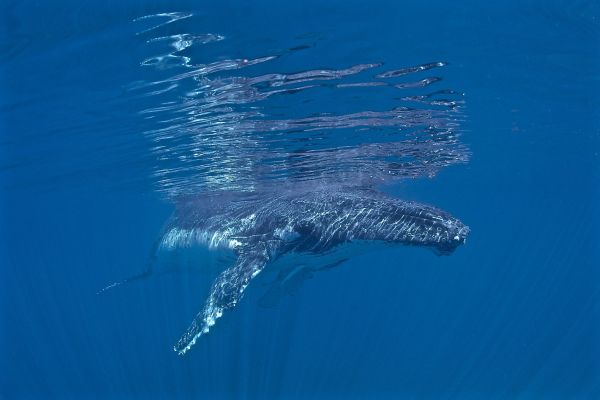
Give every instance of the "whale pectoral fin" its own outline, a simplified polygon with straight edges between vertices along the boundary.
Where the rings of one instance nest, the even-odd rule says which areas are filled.
[[[174,347],[175,351],[182,355],[186,353],[195,343],[199,337],[209,332],[210,327],[214,325],[216,320],[222,316],[223,311],[234,307],[241,298],[245,289],[253,277],[259,274],[271,258],[271,252],[267,244],[260,244],[251,247],[243,246],[238,252],[238,257],[234,265],[221,273],[211,287],[209,296],[202,311],[198,313],[187,330]]]
[[[344,258],[328,264],[327,264],[319,268],[315,269],[315,271],[322,271],[334,268],[339,266],[349,260],[347,259],[349,258]]]

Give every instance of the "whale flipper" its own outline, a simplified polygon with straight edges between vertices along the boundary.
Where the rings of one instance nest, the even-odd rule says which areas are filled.
[[[251,280],[260,273],[271,259],[273,254],[277,247],[276,241],[267,241],[239,246],[237,250],[238,257],[234,265],[222,272],[212,285],[209,296],[202,311],[198,313],[189,327],[173,348],[182,356],[191,348],[199,337],[209,332],[210,327],[214,325],[217,319],[222,316],[223,311],[234,307],[241,298],[245,289]]]
[[[327,264],[321,267],[314,267],[303,265],[286,268],[279,272],[275,280],[270,283],[269,287],[259,300],[258,303],[262,308],[269,308],[278,305],[285,296],[294,295],[304,283],[307,279],[312,279],[315,273],[331,269],[336,267],[342,264],[348,260],[346,257]]]

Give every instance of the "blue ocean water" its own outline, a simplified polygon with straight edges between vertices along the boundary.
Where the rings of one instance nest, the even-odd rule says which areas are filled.
[[[503,1],[499,3],[390,1],[222,2],[2,2],[0,59],[0,398],[13,399],[361,398],[388,399],[600,399],[599,154],[600,10],[596,1]],[[205,193],[301,190],[316,184],[334,188],[344,184],[373,186],[395,198],[433,205],[452,214],[471,228],[466,243],[445,257],[418,246],[377,247],[369,243],[353,252],[339,265],[324,255],[291,255],[259,275],[248,287],[242,300],[183,356],[172,349],[203,305],[212,283],[230,256],[203,252],[198,246],[154,253],[153,249],[177,204]],[[142,272],[153,257],[154,275],[98,294],[108,284]],[[279,273],[295,263],[301,265],[282,281]]]

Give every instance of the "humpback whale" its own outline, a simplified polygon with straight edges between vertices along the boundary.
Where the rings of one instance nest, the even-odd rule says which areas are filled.
[[[345,244],[377,242],[427,247],[442,255],[451,253],[468,238],[469,228],[448,213],[434,207],[391,197],[374,188],[397,180],[432,176],[449,165],[468,162],[469,152],[459,141],[463,93],[446,88],[430,91],[430,85],[440,85],[442,75],[428,75],[449,65],[441,61],[389,70],[380,62],[341,65],[332,58],[324,68],[301,65],[291,71],[287,60],[296,57],[296,52],[312,48],[307,43],[242,58],[193,60],[189,48],[224,41],[226,36],[214,33],[173,32],[179,21],[194,17],[188,13],[162,13],[135,19],[141,26],[138,33],[151,46],[140,67],[156,69],[155,79],[132,82],[126,89],[135,92],[140,100],[140,128],[149,145],[152,161],[150,176],[158,193],[174,206],[174,211],[154,245],[146,271],[103,289],[152,276],[158,251],[194,246],[227,250],[235,260],[214,281],[204,305],[173,349],[183,355],[209,330],[221,316],[239,302],[252,279],[277,260],[284,264],[305,256],[335,253]],[[342,259],[315,267],[285,265],[263,303],[270,304],[287,288],[291,288],[317,271],[340,265]],[[342,110],[328,110],[328,106],[347,104]],[[378,101],[372,104],[365,99],[375,93]]]
[[[469,228],[446,212],[431,206],[396,199],[371,189],[337,188],[264,195],[225,201],[219,196],[185,200],[179,203],[160,242],[160,248],[173,249],[197,244],[213,248],[224,248],[232,250],[237,257],[235,262],[221,273],[213,283],[203,309],[196,316],[187,330],[174,347],[179,354],[185,354],[194,344],[199,337],[207,333],[224,311],[233,308],[240,300],[247,286],[268,264],[286,253],[295,252],[322,253],[349,242],[364,241],[378,241],[395,244],[414,245],[431,248],[438,254],[450,254],[455,248],[464,243],[469,232]]]

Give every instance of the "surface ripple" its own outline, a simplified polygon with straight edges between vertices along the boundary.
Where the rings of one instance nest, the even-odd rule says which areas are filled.
[[[143,27],[137,31],[144,39],[148,54],[140,63],[141,67],[156,69],[156,79],[132,82],[127,90],[145,99],[137,114],[147,122],[143,134],[151,142],[151,151],[156,161],[152,175],[158,190],[168,198],[202,192],[238,191],[250,192],[282,184],[298,184],[309,181],[328,182],[350,182],[357,186],[372,186],[396,179],[432,176],[447,165],[464,162],[468,159],[468,151],[459,141],[464,102],[462,93],[442,86],[442,72],[449,64],[443,60],[412,66],[389,67],[369,59],[359,64],[330,67],[308,65],[302,70],[288,71],[281,61],[300,50],[310,51],[311,46],[297,46],[284,51],[244,58],[220,57],[199,61],[202,46],[219,46],[227,37],[217,32],[185,32],[171,33],[178,20],[194,17],[184,13],[164,13],[135,19],[134,23],[152,23],[150,28]],[[171,23],[169,34],[160,31]]]

